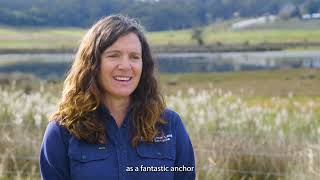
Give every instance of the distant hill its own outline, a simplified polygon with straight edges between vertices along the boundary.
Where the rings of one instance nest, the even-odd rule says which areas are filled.
[[[0,0],[0,24],[14,26],[51,26],[58,27],[63,26],[84,27],[88,27],[100,17],[115,13],[121,13],[138,18],[147,29],[152,31],[191,28],[190,27],[207,25],[223,19],[229,19],[235,17],[255,17],[267,14],[279,15],[283,18],[294,16],[298,17],[305,13],[312,13],[319,12],[320,8],[320,0],[243,0],[239,1],[233,0],[89,0],[22,0]]]

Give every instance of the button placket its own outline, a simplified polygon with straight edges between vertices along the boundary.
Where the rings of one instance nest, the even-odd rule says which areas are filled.
[[[125,179],[126,173],[126,169],[128,165],[127,152],[128,140],[127,133],[128,135],[127,120],[129,119],[126,119],[119,130],[119,137],[120,143],[119,148],[121,155],[121,159],[122,169],[122,175]]]
[[[108,134],[113,140],[115,147],[118,164],[118,175],[119,179],[126,179],[126,168],[128,165],[127,149],[128,139],[127,134],[128,136],[128,123],[129,119],[128,118],[128,114],[127,114],[123,123],[119,128],[116,123],[115,119],[111,116],[109,117],[107,125]]]

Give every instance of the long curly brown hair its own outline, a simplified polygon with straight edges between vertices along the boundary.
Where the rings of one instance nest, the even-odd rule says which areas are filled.
[[[154,62],[149,45],[144,34],[143,28],[133,19],[120,15],[111,15],[101,19],[95,24],[91,28],[84,36],[77,52],[72,66],[67,75],[65,80],[61,99],[59,103],[59,108],[49,119],[58,121],[60,125],[68,129],[71,134],[78,138],[94,144],[103,143],[107,143],[106,136],[106,129],[102,120],[100,119],[98,111],[102,103],[103,89],[99,83],[98,78],[101,60],[101,54],[120,37],[132,32],[136,34],[140,41],[142,49],[142,60],[143,64],[142,73],[138,86],[130,96],[131,100],[131,117],[134,130],[134,134],[132,138],[132,145],[136,146],[142,138],[145,141],[152,142],[154,138],[159,133],[158,125],[167,123],[160,117],[165,108],[165,102],[158,88],[158,84],[154,74]]]

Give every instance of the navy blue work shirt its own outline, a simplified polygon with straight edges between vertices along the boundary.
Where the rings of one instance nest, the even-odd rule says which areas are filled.
[[[107,132],[107,144],[90,144],[76,138],[72,135],[63,127],[54,121],[49,122],[44,135],[40,153],[40,169],[42,180],[101,180],[144,180],[148,179],[157,180],[195,180],[195,163],[193,147],[185,128],[178,114],[171,110],[166,109],[162,116],[169,123],[161,125],[160,129],[164,134],[161,136],[156,136],[153,143],[149,143],[142,141],[135,147],[131,147],[130,128],[131,126],[129,112],[127,114],[122,125],[118,127],[114,119],[105,108],[99,108],[105,120]]]

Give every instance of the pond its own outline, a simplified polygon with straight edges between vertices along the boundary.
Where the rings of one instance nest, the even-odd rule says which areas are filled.
[[[299,68],[303,67],[312,68],[320,68],[320,51],[270,51],[268,52],[240,52],[218,53],[163,53],[155,55],[156,65],[160,72],[167,73],[204,72],[241,71],[271,69],[292,68]],[[0,57],[0,72],[11,73],[11,72],[30,73],[42,78],[63,78],[63,77],[70,67],[73,58],[73,54],[2,54]]]

